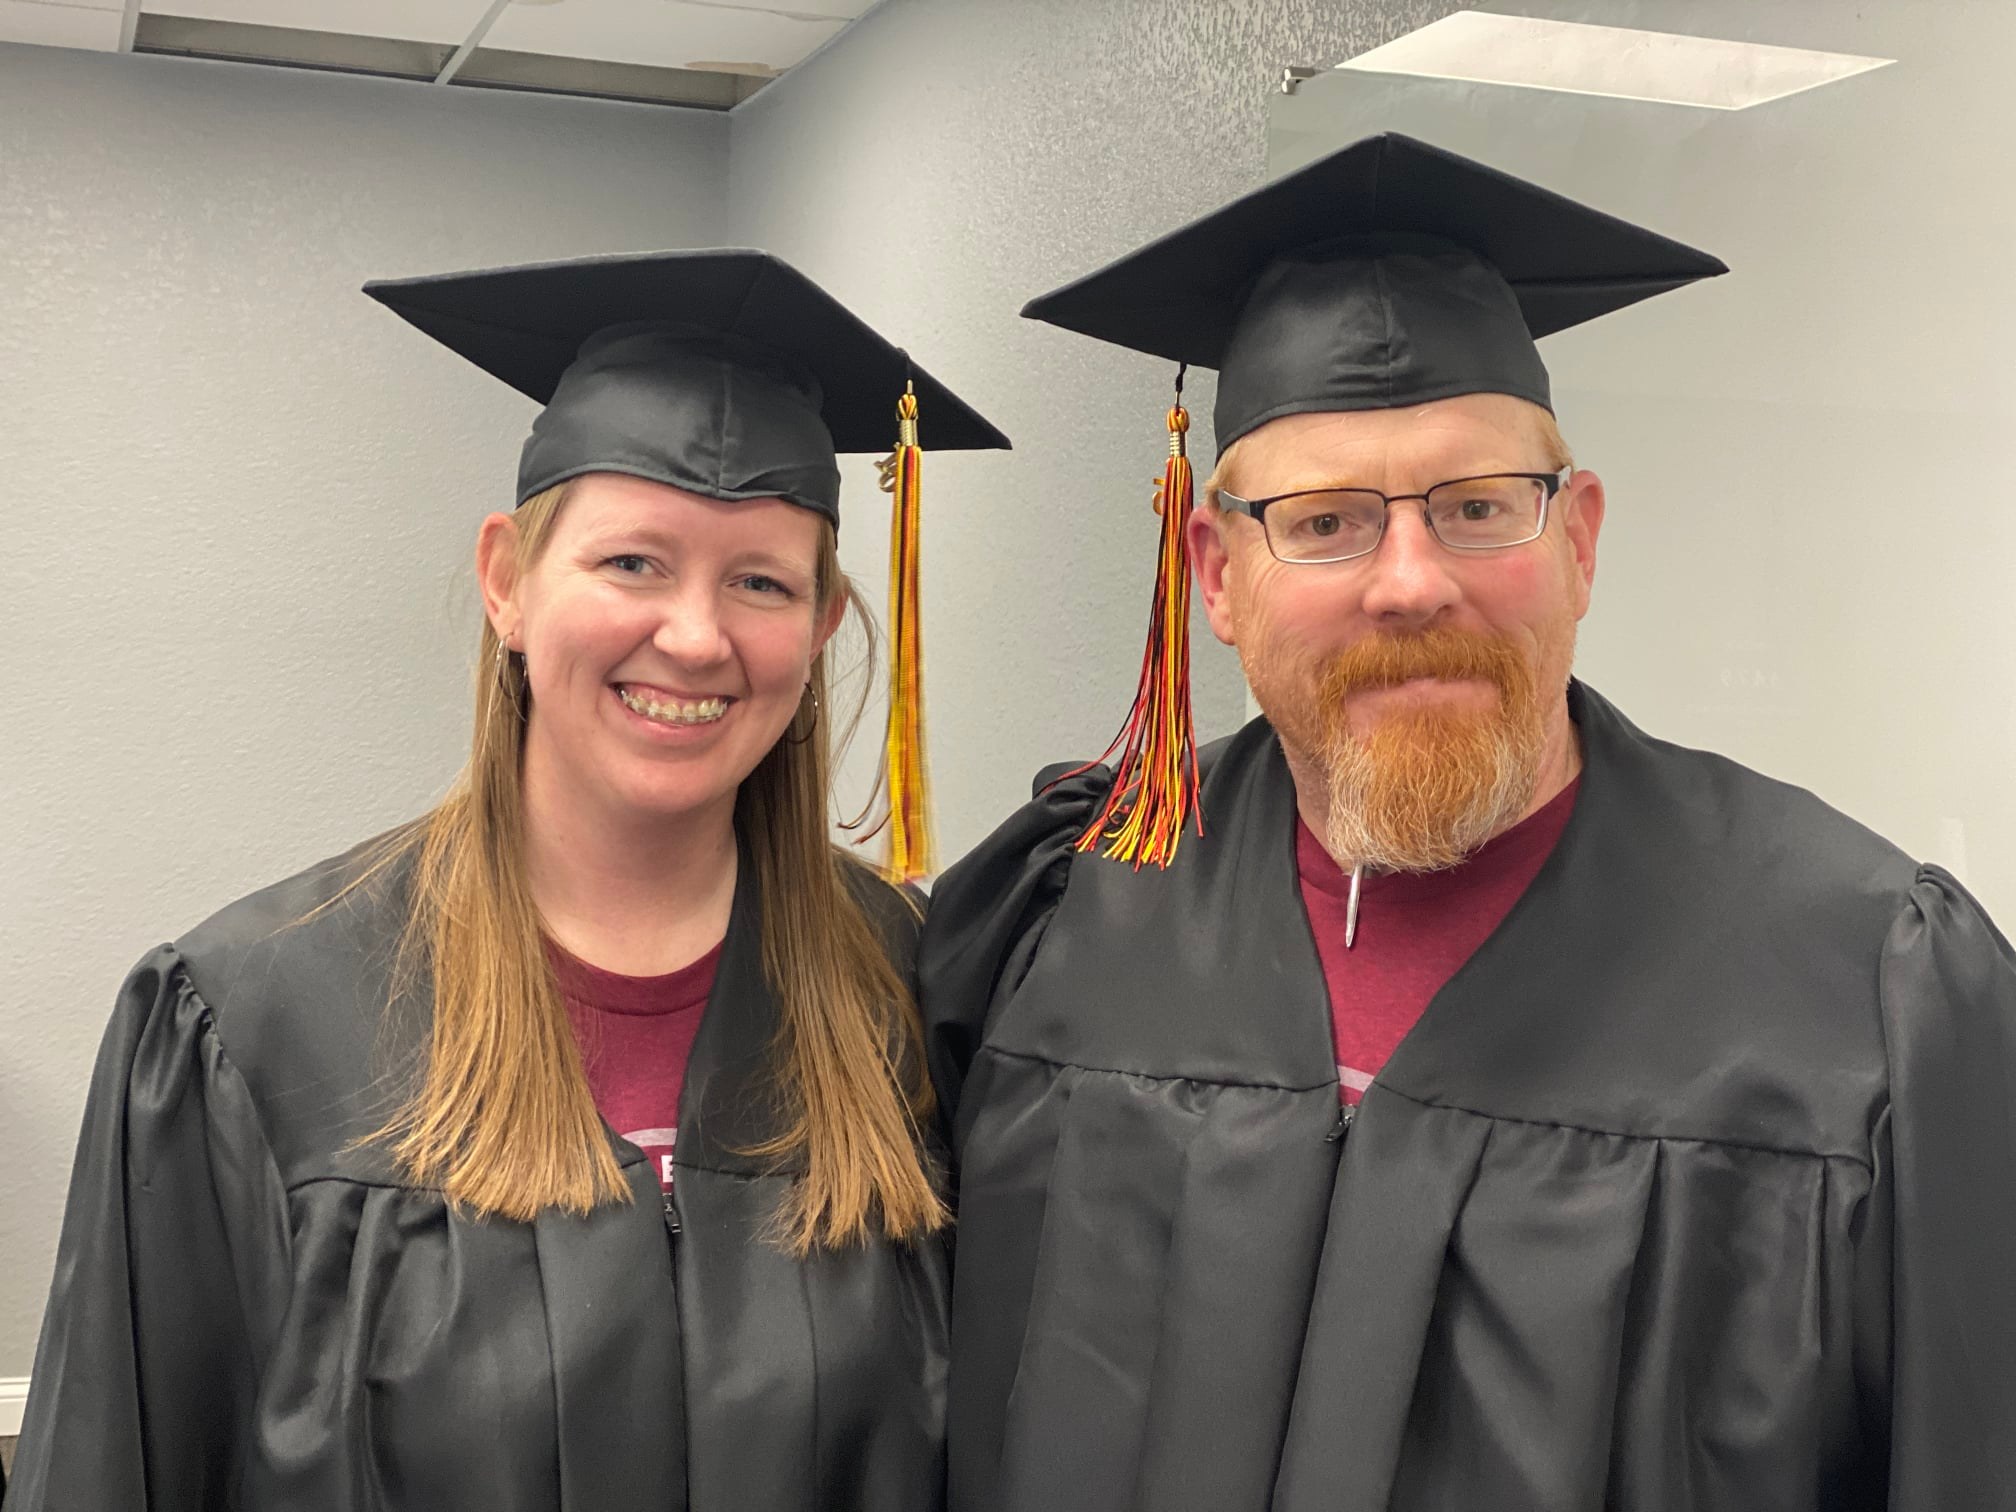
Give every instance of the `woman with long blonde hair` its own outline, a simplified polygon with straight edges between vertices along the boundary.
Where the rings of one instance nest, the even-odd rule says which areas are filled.
[[[923,1512],[942,1505],[947,1223],[911,982],[916,909],[830,843],[827,647],[852,598],[836,555],[838,452],[886,446],[907,380],[945,447],[1006,445],[999,433],[806,279],[763,253],[708,252],[590,260],[373,285],[370,292],[407,319],[545,405],[521,457],[516,511],[483,521],[476,554],[485,611],[471,762],[445,802],[415,823],[239,902],[141,962],[123,989],[95,1074],[8,1508],[523,1511],[772,1508]]]

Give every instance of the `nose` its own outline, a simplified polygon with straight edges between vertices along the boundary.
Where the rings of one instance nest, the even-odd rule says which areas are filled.
[[[698,669],[718,666],[732,657],[732,650],[715,594],[697,583],[667,598],[652,637],[653,648],[683,667]]]
[[[1428,529],[1421,504],[1411,501],[1393,504],[1382,540],[1368,561],[1369,576],[1361,607],[1369,617],[1397,628],[1426,625],[1458,602],[1461,590],[1450,570],[1448,554]]]

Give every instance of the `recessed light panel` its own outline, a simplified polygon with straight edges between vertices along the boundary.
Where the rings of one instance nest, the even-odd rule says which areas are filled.
[[[1337,66],[1344,69],[1423,76],[1730,110],[1747,108],[1881,67],[1893,60],[1710,38],[1463,10]]]

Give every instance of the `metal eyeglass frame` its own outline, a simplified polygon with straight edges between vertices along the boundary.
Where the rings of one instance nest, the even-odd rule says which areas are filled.
[[[1574,471],[1572,464],[1552,473],[1507,472],[1476,475],[1439,482],[1424,493],[1389,496],[1373,489],[1342,486],[1302,489],[1250,501],[1219,488],[1216,496],[1220,509],[1248,515],[1261,525],[1271,554],[1286,565],[1325,565],[1367,557],[1383,543],[1393,503],[1417,501],[1423,504],[1422,519],[1431,536],[1447,550],[1467,552],[1497,551],[1531,543],[1544,533],[1552,500],[1566,487]],[[1322,493],[1354,493],[1381,498],[1386,508],[1378,537],[1363,550],[1332,557],[1281,557],[1265,527],[1264,512],[1269,506],[1287,499]],[[1429,518],[1426,508],[1430,494],[1443,488],[1493,478],[1520,478],[1542,483],[1544,491],[1536,527],[1531,534],[1518,540],[1482,545],[1458,545],[1443,540]]]

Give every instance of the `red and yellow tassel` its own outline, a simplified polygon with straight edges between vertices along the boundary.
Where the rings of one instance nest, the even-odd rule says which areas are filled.
[[[1169,456],[1155,495],[1155,508],[1161,519],[1160,545],[1149,634],[1136,696],[1128,721],[1099,760],[1079,770],[1088,770],[1118,753],[1114,781],[1104,806],[1076,843],[1080,853],[1103,848],[1103,855],[1140,867],[1148,862],[1165,868],[1174,857],[1186,823],[1194,820],[1200,838],[1203,831],[1191,701],[1189,637],[1190,575],[1186,528],[1194,507],[1194,483],[1185,440],[1191,418],[1181,402],[1180,374],[1176,402],[1168,412]]]
[[[892,882],[909,883],[931,875],[936,865],[929,811],[929,790],[922,694],[921,597],[919,548],[921,453],[918,437],[918,408],[913,386],[908,385],[897,406],[899,438],[894,452],[880,463],[882,489],[892,495],[889,608],[890,660],[883,768],[887,806],[883,822],[856,843],[863,843],[886,826],[889,840],[882,873]]]

